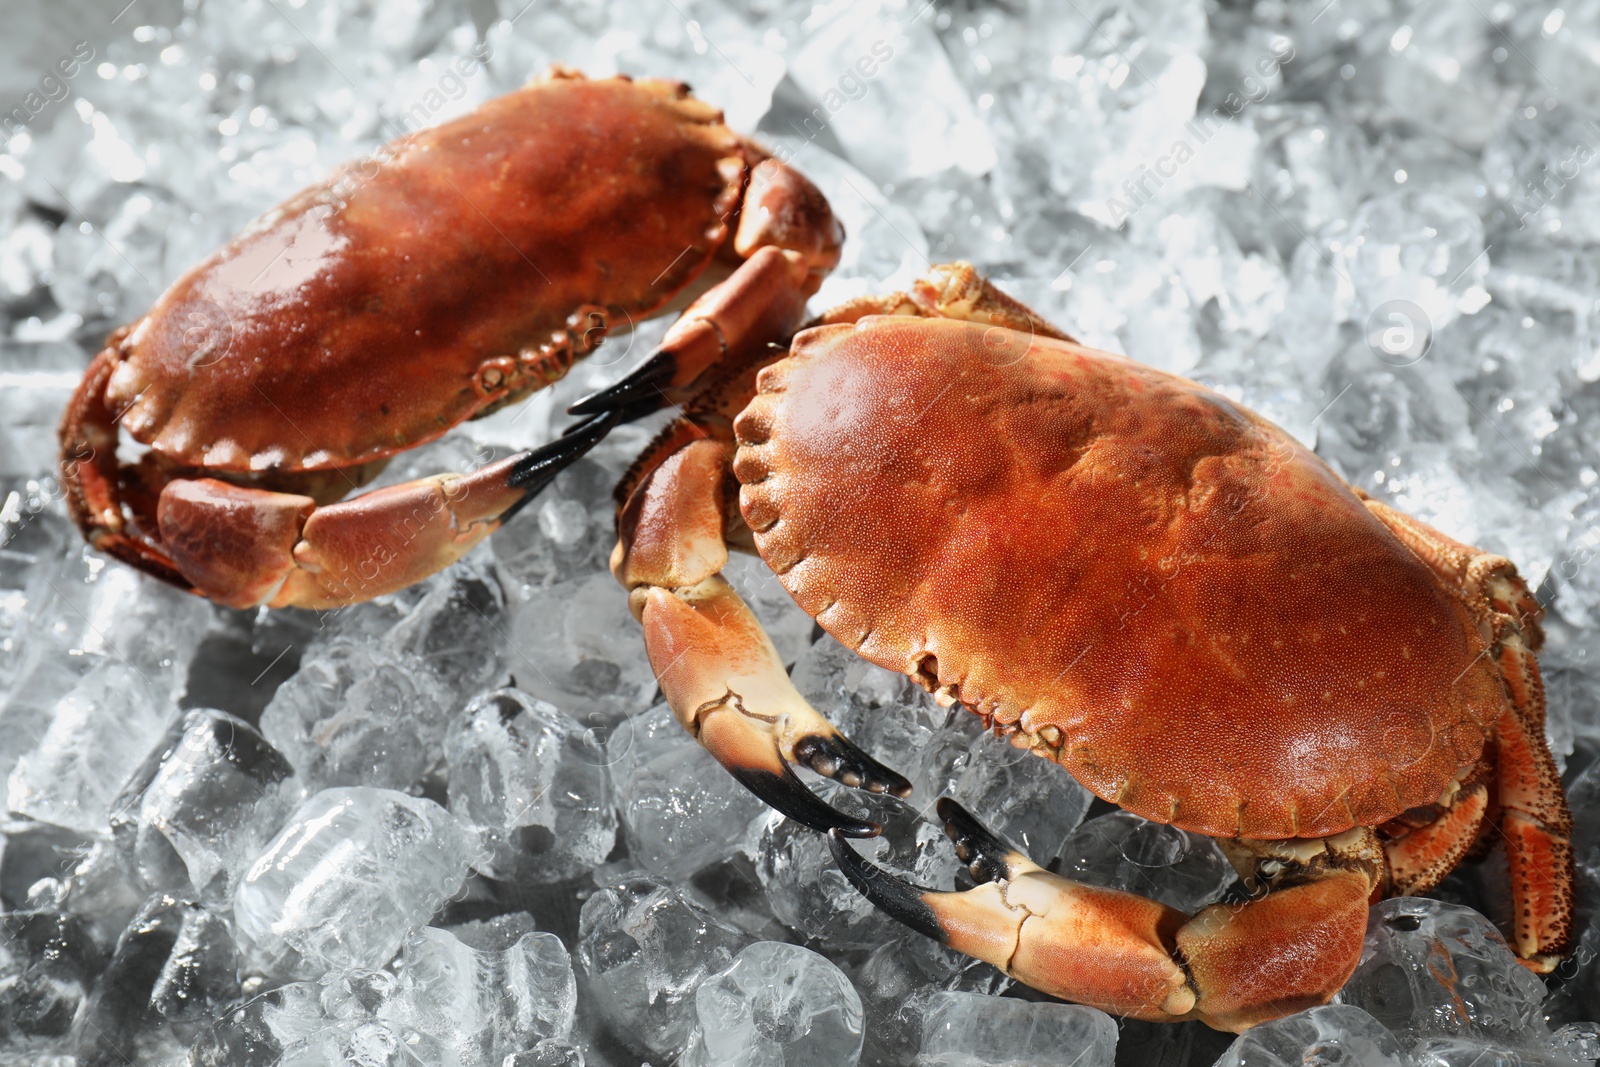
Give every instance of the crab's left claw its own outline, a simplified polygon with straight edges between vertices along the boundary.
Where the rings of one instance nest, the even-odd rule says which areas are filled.
[[[1189,1015],[1196,1003],[1195,990],[1169,948],[1188,916],[1158,902],[1127,893],[1085,885],[1054,875],[991,836],[953,801],[942,800],[940,811],[960,826],[951,834],[975,875],[996,877],[964,892],[943,892],[910,885],[867,861],[835,834],[830,834],[830,849],[847,879],[872,902],[898,921],[959,951],[996,966],[1023,983],[1050,994],[1118,1014],[1153,1021],[1175,1021]]]
[[[719,574],[685,588],[647,587],[641,611],[647,650],[664,695],[685,726],[731,774],[771,807],[813,829],[862,838],[880,833],[877,824],[847,816],[822,801],[796,777],[792,767],[798,763],[853,787],[905,797],[911,792],[911,783],[855,745],[804,700],[793,686],[774,648],[749,609]]]
[[[949,834],[979,885],[965,892],[940,892],[910,885],[864,860],[837,835],[830,835],[830,847],[844,874],[859,891],[899,921],[1046,993],[1121,1015],[1152,1021],[1202,1020],[1214,1028],[1237,1031],[1325,1002],[1349,979],[1360,955],[1375,878],[1381,877],[1382,853],[1371,830],[1360,829],[1317,841],[1255,844],[1284,874],[1268,893],[1243,903],[1213,905],[1192,916],[1145,897],[1077,882],[1049,873],[987,831],[954,801],[944,799],[938,807]]]

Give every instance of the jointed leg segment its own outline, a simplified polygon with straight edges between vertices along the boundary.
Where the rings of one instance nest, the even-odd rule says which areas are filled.
[[[1367,507],[1443,581],[1458,589],[1476,614],[1489,641],[1489,651],[1504,684],[1507,706],[1492,726],[1496,777],[1486,807],[1505,842],[1513,907],[1510,944],[1524,964],[1537,973],[1549,973],[1571,947],[1574,870],[1570,843],[1571,817],[1557,769],[1545,738],[1545,694],[1534,653],[1542,642],[1541,608],[1508,560],[1467,546],[1375,500],[1366,500]]]
[[[775,809],[816,830],[836,829],[849,836],[871,836],[879,831],[875,824],[843,815],[825,804],[795,776],[792,765],[801,764],[853,787],[905,796],[911,789],[908,781],[854,745],[804,700],[792,684],[777,653],[756,618],[720,573],[729,555],[724,533],[730,517],[729,468],[723,444],[706,438],[675,451],[645,475],[619,516],[620,539],[612,558],[612,572],[630,592],[630,606],[643,625],[648,654],[665,697],[682,724],[734,776]]]
[[[1382,857],[1371,831],[1359,831],[1323,842],[1295,842],[1294,856],[1279,843],[1256,843],[1263,859],[1275,864],[1277,882],[1267,894],[1238,905],[1213,905],[1192,917],[1158,902],[1128,893],[1091,886],[1052,874],[996,838],[947,797],[938,806],[958,853],[980,885],[964,892],[939,892],[908,885],[864,860],[836,834],[829,839],[836,861],[855,887],[893,917],[1044,992],[1121,1015],[1153,1021],[1201,1020],[1215,1027],[1235,1031],[1323,1002],[1347,981],[1359,958],[1370,900],[1382,878]]]

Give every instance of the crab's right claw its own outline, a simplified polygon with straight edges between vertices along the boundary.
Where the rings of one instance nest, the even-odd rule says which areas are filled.
[[[1122,1015],[1152,1021],[1175,1021],[1191,1014],[1197,996],[1170,948],[1188,915],[1137,895],[1081,884],[1050,873],[994,837],[951,800],[939,805],[950,826],[948,831],[977,874],[996,877],[964,892],[937,891],[911,885],[865,860],[838,835],[830,835],[830,848],[845,877],[868,899],[898,921],[961,952],[994,965],[1020,981],[1046,993]]]
[[[697,739],[735,778],[760,800],[780,813],[813,830],[824,832],[836,831],[846,837],[872,837],[882,832],[878,824],[846,815],[823,801],[802,782],[784,759],[770,732],[752,728],[748,720],[733,710],[709,713],[702,722]]]

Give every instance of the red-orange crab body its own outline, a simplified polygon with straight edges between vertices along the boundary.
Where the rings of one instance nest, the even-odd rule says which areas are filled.
[[[140,567],[227,603],[324,605],[359,600],[403,585],[459,556],[523,495],[494,467],[476,482],[434,481],[313,512],[373,476],[387,459],[559,378],[613,328],[624,329],[661,308],[720,257],[732,265],[767,264],[766,277],[742,279],[779,318],[793,318],[837,256],[840,234],[817,190],[724,126],[719,112],[676,83],[620,78],[593,80],[559,71],[450,123],[399,140],[272,210],[168,290],[145,317],[115,336],[92,366],[63,424],[63,455],[72,510],[90,540]],[[117,426],[150,450],[137,468],[116,465]],[[422,537],[393,533],[419,509],[450,514]],[[767,247],[799,278],[775,283]],[[354,573],[375,558],[394,562],[385,575]]]
[[[969,325],[948,320],[889,319],[808,330],[760,380],[760,394],[736,422],[741,505],[761,554],[799,604],[838,640],[876,664],[912,675],[1067,767],[1088,789],[1134,813],[1215,837],[1319,837],[1382,822],[1437,799],[1456,772],[1476,759],[1503,697],[1474,617],[1323,463],[1290,437],[1211,391],[1131,361],[1037,336],[1025,361],[1004,367],[971,355]]]
[[[911,292],[854,300],[793,337],[782,357],[725,377],[668,429],[627,480],[613,570],[628,590],[664,693],[681,720],[726,767],[779,810],[831,835],[835,855],[856,887],[902,921],[1056,995],[1153,1021],[1192,1018],[1235,1030],[1328,1000],[1359,958],[1369,902],[1386,894],[1427,892],[1490,835],[1505,841],[1512,882],[1511,946],[1532,969],[1549,971],[1569,946],[1572,878],[1569,812],[1547,744],[1537,663],[1540,609],[1508,561],[1465,546],[1355,491],[1290,435],[1204,386],[1081,346],[960,264],[936,269]],[[720,572],[729,546],[750,541],[798,603],[847,648],[977,712],[1000,733],[1061,765],[1100,797],[1142,816],[1215,837],[1257,898],[1188,916],[1154,901],[1059,878],[990,835],[954,802],[940,802],[948,829],[981,885],[963,894],[917,890],[867,863],[842,840],[876,831],[820,803],[790,771],[797,762],[856,786],[905,794],[910,783],[850,743],[792,688],[770,643]]]

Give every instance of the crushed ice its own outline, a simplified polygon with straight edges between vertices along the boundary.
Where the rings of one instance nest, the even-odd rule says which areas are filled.
[[[144,5],[66,54],[26,56],[62,90],[19,98],[0,161],[0,759],[8,815],[0,826],[0,1063],[613,1065],[808,1064],[1575,1064],[1600,1054],[1600,588],[1600,4],[1425,2],[806,2],[430,0],[192,1],[169,21],[143,25]],[[934,259],[967,257],[1087,342],[1205,380],[1311,442],[1357,486],[1517,562],[1551,612],[1545,655],[1552,743],[1570,771],[1583,897],[1580,951],[1547,983],[1516,966],[1492,924],[1505,898],[1489,867],[1459,872],[1437,896],[1375,907],[1363,962],[1340,1000],[1233,1040],[1195,1025],[1158,1028],[1028,997],[996,972],[906,933],[862,904],[816,839],[756,805],[657,706],[639,634],[606,571],[612,484],[653,427],[626,427],[563,476],[536,506],[452,571],[385,600],[331,613],[228,613],[89,553],[65,518],[53,472],[55,419],[99,339],[257,213],[342,161],[513,88],[551,63],[679,78],[786,154],[825,189],[852,238],[818,304],[906,281]],[[929,884],[953,885],[954,853],[921,808],[948,791],[1057,869],[1193,910],[1229,892],[1230,872],[1211,842],[1090,805],[1074,783],[822,638],[757,561],[730,567],[807,693],[858,740],[915,781],[917,806],[839,791],[835,801],[886,822],[876,861]],[[654,323],[611,343],[557,389],[394,461],[383,480],[472,467],[548,437],[565,402],[622,372],[660,335]]]

